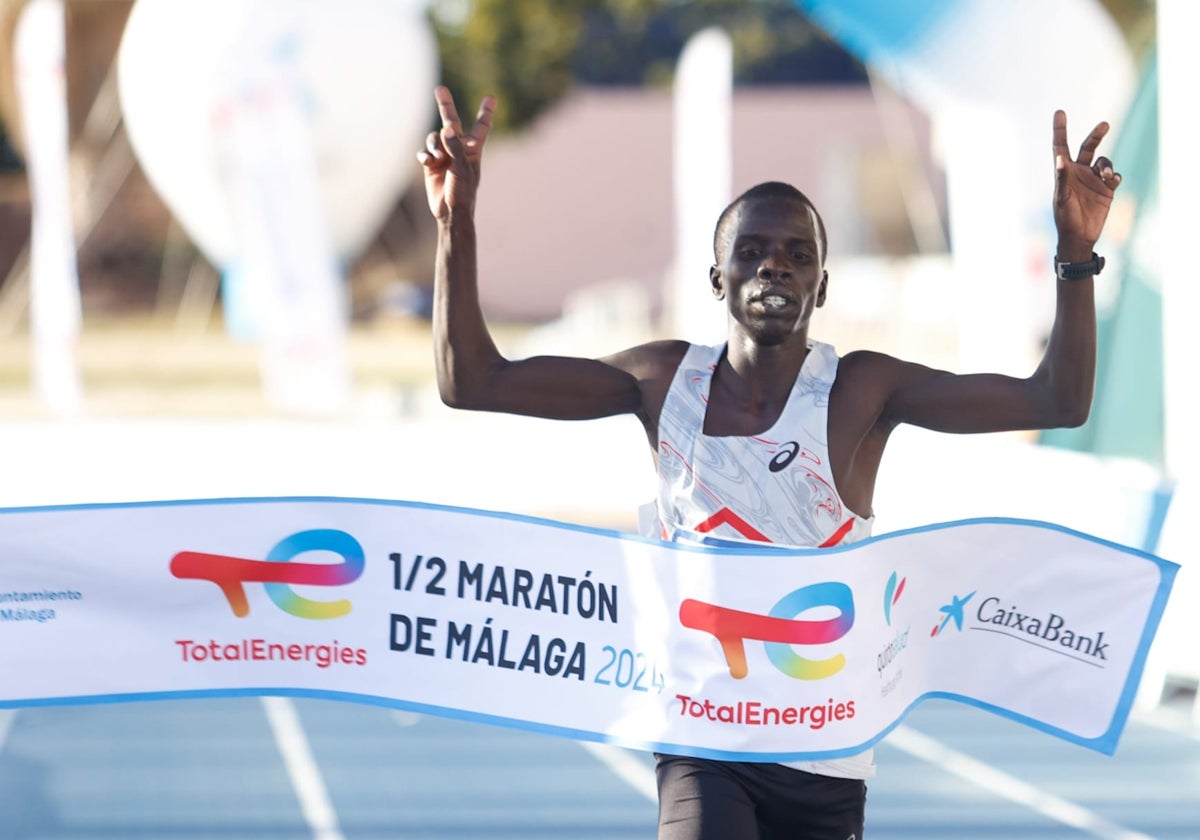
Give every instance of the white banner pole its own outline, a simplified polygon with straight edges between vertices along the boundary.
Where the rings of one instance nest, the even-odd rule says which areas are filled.
[[[33,0],[23,10],[13,39],[16,78],[25,138],[25,152],[32,207],[30,279],[34,389],[46,406],[55,413],[70,414],[82,408],[83,390],[75,353],[82,319],[69,179],[69,151],[65,72],[65,14],[62,0]]]

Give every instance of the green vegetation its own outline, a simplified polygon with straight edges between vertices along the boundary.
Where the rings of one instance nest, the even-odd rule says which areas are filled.
[[[443,79],[471,109],[485,93],[496,93],[504,104],[496,117],[499,130],[520,129],[562,96],[576,82],[598,85],[669,84],[679,52],[692,34],[714,24],[728,30],[734,45],[735,81],[744,84],[865,82],[865,72],[859,63],[812,24],[791,0],[462,0],[444,0],[431,6],[443,62]],[[1126,35],[1137,58],[1142,59],[1154,42],[1155,0],[1100,0]]]
[[[521,128],[578,82],[596,85],[669,84],[679,53],[690,36],[708,26],[720,26],[729,32],[734,45],[735,79],[740,83],[864,82],[864,68],[814,26],[787,0],[582,0],[467,0],[453,5],[460,13],[450,17],[445,5],[435,5],[433,18],[441,49],[444,80],[463,102],[476,103],[484,93],[497,93],[504,105],[497,117],[499,129]]]

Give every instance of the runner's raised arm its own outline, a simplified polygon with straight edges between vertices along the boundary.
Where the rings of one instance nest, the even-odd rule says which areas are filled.
[[[1055,318],[1041,363],[1030,377],[1020,378],[994,374],[955,375],[873,353],[849,354],[844,361],[847,374],[861,367],[864,375],[855,379],[856,386],[875,392],[881,400],[880,423],[886,427],[908,423],[940,431],[963,433],[1076,426],[1086,421],[1092,401],[1096,359],[1096,329],[1093,276],[1100,269],[1090,261],[1121,178],[1108,158],[1094,155],[1110,126],[1102,122],[1092,129],[1073,159],[1067,145],[1067,117],[1061,109],[1054,114],[1052,147],[1055,170],[1053,208],[1058,237],[1056,261],[1074,267],[1069,279],[1057,279]]]
[[[496,101],[489,96],[483,99],[473,128],[464,132],[450,91],[440,86],[435,93],[443,127],[429,134],[424,148],[417,156],[423,167],[429,207],[438,224],[433,313],[436,370],[441,399],[452,407],[530,415],[554,419],[587,419],[626,413],[638,414],[646,424],[652,422],[644,410],[643,384],[652,389],[664,370],[671,370],[683,351],[672,353],[675,342],[647,344],[603,359],[545,356],[513,361],[501,355],[486,325],[478,295],[477,243],[474,212],[480,180],[482,153],[492,122]]]

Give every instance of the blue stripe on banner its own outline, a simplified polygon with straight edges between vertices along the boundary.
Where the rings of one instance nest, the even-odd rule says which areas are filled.
[[[151,500],[127,502],[78,503],[38,506],[0,507],[0,515],[65,511],[109,510],[226,505],[315,504],[373,505],[464,514],[517,522],[653,545],[663,545],[662,541],[634,533],[544,518],[526,514],[468,508],[458,506],[407,500],[394,500],[360,497],[304,496],[282,496],[278,497],[223,497],[202,499]],[[682,542],[669,544],[672,550],[693,551],[703,554],[724,554],[736,547],[736,554],[749,554],[805,556],[822,556],[855,550],[869,544],[900,538],[910,535],[983,524],[1015,525],[1055,531],[1152,561],[1173,577],[1179,566],[1150,552],[1050,522],[1002,516],[975,517],[911,527],[876,535],[856,543],[819,548],[789,547],[746,541],[723,540],[718,544]]]
[[[796,5],[832,37],[865,63],[883,60],[893,60],[919,47],[952,10],[967,3],[962,0],[836,0],[795,0]]]
[[[1106,754],[1113,754],[1133,704],[1146,659],[1166,604],[1178,566],[1137,548],[1121,545],[1055,524],[1001,517],[945,522],[884,534],[850,546],[839,546],[825,549],[783,549],[758,544],[739,545],[735,548],[665,544],[651,538],[513,513],[474,510],[419,502],[334,497],[278,497],[278,498],[213,499],[213,500],[166,500],[148,502],[61,505],[49,507],[0,509],[0,516],[12,519],[0,530],[0,556],[7,562],[0,568],[0,596],[13,589],[12,580],[29,587],[29,592],[41,578],[39,549],[45,548],[47,555],[60,541],[68,544],[48,566],[59,579],[69,582],[79,578],[87,588],[78,617],[72,612],[79,604],[62,606],[66,621],[82,622],[82,618],[102,624],[108,632],[126,632],[127,618],[137,614],[122,597],[106,599],[118,604],[122,620],[114,624],[104,624],[112,607],[98,603],[106,600],[104,588],[111,577],[123,575],[113,592],[123,592],[120,588],[133,580],[146,589],[138,592],[142,598],[157,598],[168,592],[174,606],[169,614],[153,611],[144,619],[145,626],[125,641],[115,638],[95,650],[111,659],[93,664],[102,672],[106,667],[113,673],[94,687],[115,687],[123,681],[146,684],[148,679],[161,679],[169,683],[173,677],[161,676],[155,668],[175,668],[176,680],[244,680],[242,685],[231,684],[223,687],[196,686],[195,689],[120,691],[111,693],[72,687],[71,683],[64,684],[64,689],[45,696],[20,697],[15,683],[7,690],[0,690],[0,709],[38,706],[70,706],[190,698],[272,696],[307,697],[377,706],[635,749],[726,760],[761,761],[787,761],[799,758],[836,758],[851,755],[873,746],[899,725],[915,706],[929,698],[951,699],[1032,727],[1047,734]],[[820,579],[831,573],[822,566],[815,571],[793,564],[781,578],[770,576],[776,574],[780,561],[798,557],[813,558],[813,562],[855,552],[864,561],[871,561],[878,553],[873,547],[886,547],[887,555],[882,560],[885,570],[896,568],[898,563],[907,563],[905,573],[913,581],[905,595],[905,606],[918,597],[915,591],[917,576],[929,570],[923,567],[926,559],[932,564],[935,578],[949,572],[975,574],[970,561],[987,549],[980,539],[1007,538],[1006,535],[1012,531],[1015,561],[1024,547],[1020,535],[1029,532],[1057,533],[1078,541],[1082,547],[1066,545],[1064,561],[1076,563],[1071,572],[1089,578],[1091,557],[1086,555],[1089,544],[1106,550],[1102,557],[1107,563],[1122,556],[1149,560],[1157,572],[1156,582],[1141,582],[1139,593],[1125,592],[1110,566],[1099,582],[1092,582],[1092,589],[1107,590],[1094,593],[1101,605],[1101,616],[1108,603],[1123,603],[1138,597],[1138,603],[1145,603],[1145,613],[1135,613],[1137,644],[1121,672],[1105,677],[1109,682],[1096,684],[1120,688],[1110,693],[1114,697],[1110,714],[1106,708],[1103,727],[1092,723],[1087,735],[984,697],[935,688],[922,691],[919,686],[909,701],[901,700],[886,713],[886,719],[878,718],[868,737],[845,738],[841,743],[823,742],[819,749],[768,749],[765,745],[749,750],[736,747],[736,738],[721,745],[704,740],[709,737],[703,731],[694,740],[678,741],[669,737],[653,737],[683,731],[691,738],[695,732],[686,728],[692,724],[709,730],[718,729],[705,723],[704,715],[692,711],[697,721],[688,721],[686,700],[677,705],[672,698],[679,698],[684,693],[703,700],[708,697],[758,698],[785,708],[815,702],[819,706],[828,694],[832,705],[834,696],[842,695],[859,702],[862,707],[881,702],[878,697],[884,680],[884,670],[888,663],[880,662],[877,675],[869,673],[867,682],[847,682],[844,688],[814,686],[810,677],[808,684],[783,678],[784,693],[770,686],[779,684],[781,676],[755,661],[755,678],[731,682],[721,666],[715,672],[709,671],[716,639],[679,627],[667,628],[667,632],[680,635],[680,640],[672,636],[667,660],[671,673],[666,692],[660,690],[658,700],[650,693],[634,697],[628,691],[621,695],[611,687],[599,689],[591,684],[601,682],[591,669],[586,684],[581,673],[578,683],[569,686],[571,691],[592,693],[562,695],[570,699],[561,702],[577,702],[575,698],[586,699],[582,705],[597,704],[598,709],[610,700],[621,708],[608,723],[587,728],[586,724],[594,719],[584,715],[578,719],[581,725],[564,725],[562,714],[552,714],[555,702],[552,695],[546,693],[560,688],[564,680],[547,680],[545,675],[529,675],[476,664],[476,657],[468,664],[465,647],[460,658],[457,647],[453,659],[447,644],[445,657],[439,659],[431,653],[426,658],[414,657],[411,653],[397,653],[394,620],[391,650],[380,634],[387,635],[380,622],[373,622],[364,628],[351,623],[337,623],[338,629],[330,634],[342,640],[343,648],[359,644],[369,647],[372,669],[361,669],[370,679],[359,683],[378,681],[378,687],[388,689],[388,695],[333,687],[324,688],[304,684],[313,682],[311,663],[294,665],[274,661],[271,666],[286,674],[296,685],[256,685],[245,677],[246,669],[259,667],[250,661],[237,661],[227,672],[221,658],[213,654],[212,660],[202,663],[193,658],[190,666],[185,655],[181,666],[174,638],[193,634],[190,638],[201,640],[209,636],[295,635],[297,628],[316,626],[295,613],[289,615],[282,609],[274,611],[258,602],[252,620],[246,616],[232,618],[212,583],[178,579],[166,575],[166,560],[177,550],[206,551],[204,541],[214,539],[215,532],[220,545],[232,539],[240,545],[252,546],[263,544],[262,534],[268,534],[271,541],[277,541],[288,529],[295,529],[298,521],[312,529],[314,523],[328,527],[331,523],[341,523],[363,538],[376,578],[358,582],[359,588],[350,590],[350,596],[364,611],[357,622],[386,615],[388,611],[435,609],[428,604],[439,604],[448,610],[447,617],[462,619],[462,616],[454,612],[478,606],[479,596],[474,603],[463,601],[460,579],[459,602],[422,598],[420,587],[412,588],[412,573],[409,573],[408,585],[401,587],[398,563],[395,570],[395,583],[388,562],[378,562],[387,552],[381,552],[379,534],[383,533],[386,548],[399,548],[402,544],[409,551],[413,545],[445,545],[456,553],[443,550],[451,564],[459,558],[485,557],[493,569],[504,571],[506,563],[514,563],[492,545],[495,529],[502,527],[500,523],[515,523],[519,527],[509,535],[524,540],[515,551],[523,566],[534,570],[543,558],[536,556],[539,543],[556,540],[556,547],[546,559],[556,574],[580,574],[564,558],[574,554],[553,554],[577,546],[597,550],[585,561],[588,576],[595,570],[594,584],[607,580],[614,588],[619,577],[622,589],[650,584],[654,589],[650,602],[661,593],[667,597],[668,605],[682,602],[674,600],[698,595],[716,599],[721,604],[728,590],[698,591],[688,589],[691,584],[684,579],[694,566],[705,566],[700,575],[701,580],[716,579],[723,567],[720,564],[747,555],[763,560],[753,568],[755,579],[748,592],[762,587],[783,591],[809,579],[813,573]],[[893,652],[897,658],[923,645],[928,645],[924,654],[938,660],[960,655],[969,664],[979,654],[952,653],[976,642],[971,637],[991,636],[994,632],[1027,643],[1039,652],[1030,655],[1040,656],[1034,669],[1044,683],[1047,679],[1057,679],[1055,659],[1069,660],[1084,679],[1090,671],[1078,669],[1079,661],[1100,671],[1111,668],[1120,670],[1116,662],[1106,662],[1103,669],[1098,662],[1086,661],[1078,646],[1061,650],[1049,647],[1060,637],[1057,629],[1051,638],[1048,631],[1052,622],[1047,620],[1045,634],[1023,639],[1006,622],[1002,627],[987,626],[996,621],[985,617],[982,611],[975,614],[978,626],[970,626],[972,630],[987,630],[989,633],[959,633],[947,643],[920,638],[922,631],[930,625],[911,622],[903,631],[905,643]],[[49,622],[49,630],[17,626],[31,623],[5,620],[0,622],[0,633],[24,633],[13,637],[18,639],[18,645],[0,645],[0,666],[10,673],[31,673],[32,663],[51,673],[60,664],[56,658],[65,655],[45,634],[55,631],[55,621]],[[506,691],[514,679],[521,684],[521,691],[546,694],[547,710],[533,712],[534,720],[515,716],[514,712],[525,716],[526,698],[502,708],[510,710],[509,713],[494,713],[487,708],[459,708],[451,703],[462,703],[457,681],[462,679],[464,665],[477,675],[478,680],[503,680],[496,684]],[[882,576],[864,576],[864,570],[874,573],[869,563],[843,563],[846,578],[853,578],[861,595],[857,596],[857,618],[864,632],[875,632],[871,637],[885,641],[900,629],[896,608],[878,609],[879,616],[870,609],[875,600],[874,582],[883,580]],[[632,636],[620,636],[615,613],[610,624],[597,627],[594,622],[587,623],[587,632],[599,631],[598,641],[585,635],[581,628],[561,630],[565,615],[551,609],[552,614],[528,617],[543,623],[534,628],[546,635],[556,634],[585,639],[589,646],[607,650],[611,644],[637,650],[647,637],[635,622]],[[101,540],[116,524],[128,526],[127,512],[184,511],[187,515],[174,517],[165,525],[158,525],[156,534],[155,516],[144,518],[146,535],[140,534],[128,546],[110,546],[111,538]],[[927,590],[933,589],[916,614],[916,622],[932,622],[939,604],[945,603],[953,591],[971,600],[973,583],[954,582],[947,590],[928,578],[918,584]],[[425,691],[430,674],[444,674],[445,700],[415,700],[400,694],[411,694],[407,687],[418,684]],[[1070,587],[1053,577],[1054,556],[1036,558],[1027,567],[1059,586],[1057,591],[1066,599]],[[712,564],[682,563],[668,566],[662,573],[659,552],[669,561],[671,554],[705,555],[712,558]],[[349,668],[322,670],[321,677],[328,684],[360,677]],[[51,516],[50,525],[58,514],[78,513],[87,515],[68,520],[71,528],[64,531],[49,527],[45,516]],[[1090,631],[1098,648],[1119,643],[1112,640],[1120,636],[1111,625],[1099,625],[1109,633],[1109,641],[1100,645],[1106,633]],[[993,574],[991,591],[1003,592],[1004,564]],[[491,592],[489,591],[483,614],[490,625],[494,614],[500,614],[491,606]],[[643,546],[632,558],[623,552],[620,543]],[[429,519],[440,524],[431,534],[419,533]],[[254,558],[255,550],[253,547],[232,552],[239,557]],[[447,670],[413,671],[421,676],[408,677],[408,668],[435,667]],[[628,721],[641,715],[651,724],[629,727]],[[405,519],[401,512],[444,515],[441,518],[427,516]],[[986,531],[983,537],[973,535],[980,526],[1001,528],[1000,532]],[[474,532],[476,543],[470,542],[469,536],[464,541],[452,541],[460,536],[458,532]],[[1036,616],[1052,616],[1060,621],[1058,628],[1066,618],[1048,612],[1044,605]],[[130,657],[145,663],[145,669],[130,668],[126,662]],[[384,514],[382,518],[369,514],[371,508],[385,508],[395,512]],[[590,538],[582,543],[575,537],[553,537],[554,533],[578,534]],[[70,633],[78,635],[81,631],[87,642],[89,627],[73,626]],[[708,675],[698,678],[686,670],[701,661],[700,673]],[[1132,641],[1133,626],[1127,616],[1124,636]],[[110,551],[123,560],[117,565],[100,552]],[[920,540],[923,535],[944,535],[942,542]],[[1014,663],[1022,656],[1020,645],[1009,647],[1018,652],[1009,655]],[[765,638],[751,635],[738,641],[744,653],[745,642]],[[879,643],[869,650],[869,656],[859,656],[858,661],[873,659]],[[1016,613],[1017,607],[999,599],[996,604]],[[128,644],[135,639],[142,647],[132,655]],[[28,652],[30,644],[45,644],[44,651]],[[105,520],[104,513],[120,512],[119,520]],[[242,532],[257,529],[262,533],[247,538]],[[466,616],[479,627],[484,623],[480,617]],[[1042,577],[1026,590],[1027,593],[1040,587]],[[542,630],[552,620],[559,622],[553,630]],[[804,690],[815,697],[815,701],[802,699]],[[888,596],[900,597],[900,592],[889,587]],[[151,549],[145,549],[146,540],[159,542]],[[919,678],[921,660],[912,661]],[[755,742],[768,745],[773,743],[771,738]],[[822,622],[796,621],[797,624],[821,624]],[[280,510],[264,511],[264,507],[278,506]],[[583,624],[579,616],[572,617],[576,625]],[[94,678],[94,674],[79,674],[84,679]],[[848,626],[855,624],[855,615],[851,614]],[[986,581],[986,569],[977,570]],[[147,639],[157,631],[159,640]],[[38,562],[25,559],[38,554]],[[497,626],[510,620],[502,616]],[[727,585],[741,582],[727,578]],[[741,702],[738,702],[738,716],[740,725]],[[888,627],[883,627],[883,616],[886,615]],[[190,509],[197,509],[194,522]],[[234,534],[232,538],[222,532],[228,530]],[[769,603],[760,608],[765,615]],[[232,627],[246,627],[251,629],[231,630]],[[744,565],[740,577],[747,577]],[[1143,581],[1141,572],[1133,576]],[[630,675],[632,676],[633,659],[630,660]],[[804,731],[805,726],[789,728]],[[916,631],[910,640],[909,629]],[[75,638],[75,635],[64,635],[62,638]],[[822,726],[832,720],[825,717]],[[800,590],[789,594],[782,603]],[[488,701],[494,709],[499,704]],[[1063,615],[1074,615],[1065,609]],[[367,664],[365,652],[362,666]],[[876,668],[868,662],[868,670]],[[614,554],[616,561],[608,564]],[[215,508],[215,513],[203,508]],[[894,619],[898,627],[891,628]],[[5,699],[6,694],[17,699]],[[734,702],[726,699],[715,702]],[[775,600],[777,593],[767,600]],[[643,707],[636,707],[636,703],[643,703]],[[964,581],[975,581],[969,576]],[[224,663],[237,660],[236,656]]]

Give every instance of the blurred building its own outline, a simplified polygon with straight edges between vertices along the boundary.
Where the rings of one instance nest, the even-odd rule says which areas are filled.
[[[674,249],[672,207],[672,99],[669,91],[638,88],[581,88],[543,116],[525,134],[495,138],[485,156],[483,186],[477,213],[480,244],[481,293],[486,311],[494,317],[526,321],[548,319],[559,315],[565,297],[582,288],[615,280],[644,285],[655,308],[660,308]],[[932,153],[929,121],[916,109],[891,97],[882,102],[869,86],[735,87],[733,106],[733,193],[765,180],[786,180],[805,192],[821,211],[829,231],[831,256],[902,255],[917,253],[921,224],[937,226],[934,238],[944,243],[945,187]],[[924,191],[938,212],[922,220],[906,211],[905,194],[914,190]],[[707,288],[707,277],[697,277],[698,294]],[[897,125],[908,141],[897,143],[894,134]]]

